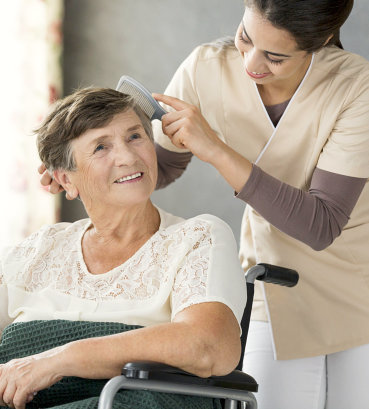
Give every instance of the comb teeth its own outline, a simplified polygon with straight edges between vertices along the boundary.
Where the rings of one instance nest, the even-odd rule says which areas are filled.
[[[142,94],[143,93],[132,84],[126,81],[124,81],[119,88],[119,91],[126,94],[130,95],[144,112],[145,112],[147,116],[151,119],[155,111],[155,109],[147,98]]]

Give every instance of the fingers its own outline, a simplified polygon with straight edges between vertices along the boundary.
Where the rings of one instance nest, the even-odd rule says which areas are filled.
[[[173,144],[180,148],[184,147],[188,148],[186,141],[189,142],[188,138],[192,135],[198,135],[202,130],[200,113],[197,107],[189,105],[182,111],[177,111],[168,113],[162,117],[162,127],[163,131],[171,140]]]
[[[41,174],[42,174],[46,171],[46,167],[42,162],[41,164],[38,168],[38,172]]]
[[[64,191],[63,187],[60,185],[53,179],[49,187],[49,192],[53,194],[56,194],[61,192]]]
[[[46,171],[42,172],[44,173],[41,173],[40,181],[43,186],[49,186],[53,180],[50,174]]]
[[[199,122],[200,120],[200,113],[197,107],[189,104],[186,108],[180,111],[169,112],[162,117],[162,125],[163,131],[170,129],[169,127],[176,124],[187,125],[189,126]]]
[[[29,382],[21,382],[16,375],[16,377],[12,376],[1,370],[5,365],[1,365],[0,369],[0,406],[5,406],[16,409],[25,409],[25,405],[33,400],[37,392],[31,392]]]
[[[0,406],[7,406],[7,404],[4,400],[4,392],[6,388],[6,382],[5,377],[3,374],[4,365],[2,363],[0,366]]]
[[[180,119],[174,122],[173,122],[166,126],[165,127],[163,123],[163,131],[169,138],[174,145],[179,148],[187,148],[186,143],[185,133],[186,131],[184,125],[185,119]]]
[[[13,401],[16,390],[16,386],[15,386],[14,382],[8,382],[3,393],[2,399],[6,406],[13,408],[15,407]]]
[[[177,98],[169,96],[163,94],[153,93],[152,96],[158,101],[170,106],[171,107],[177,111],[179,111],[187,108],[192,106],[192,105]]]
[[[14,408],[17,409],[25,409],[28,397],[30,396],[30,393],[24,389],[17,388],[14,395],[12,403]]]
[[[27,398],[27,402],[25,403],[28,403],[32,401],[37,394],[37,392],[32,392],[34,393],[29,394]]]
[[[64,190],[51,176],[47,170],[44,170],[40,179],[41,184],[46,187],[48,187],[49,192],[53,194],[56,194],[63,191]],[[42,170],[42,164],[38,169],[39,173],[41,173],[40,170]]]

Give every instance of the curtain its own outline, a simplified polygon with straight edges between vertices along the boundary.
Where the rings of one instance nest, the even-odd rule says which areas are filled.
[[[0,111],[1,124],[0,175],[0,249],[14,244],[38,229],[44,224],[55,223],[59,209],[59,200],[41,187],[37,168],[40,163],[33,132],[47,112],[49,105],[61,95],[62,85],[61,65],[62,47],[62,30],[63,4],[62,0],[13,0],[0,2],[0,48],[2,55],[0,67],[1,78]]]

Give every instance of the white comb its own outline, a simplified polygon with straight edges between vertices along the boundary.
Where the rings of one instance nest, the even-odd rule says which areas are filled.
[[[156,119],[160,120],[163,115],[167,113],[152,96],[150,92],[141,84],[139,82],[128,76],[122,76],[119,81],[116,90],[129,95],[133,98],[138,105],[148,116],[151,120]]]

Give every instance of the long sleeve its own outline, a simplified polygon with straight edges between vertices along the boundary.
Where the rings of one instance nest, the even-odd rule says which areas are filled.
[[[262,216],[274,226],[283,232],[305,243],[315,250],[322,250],[330,245],[341,232],[348,221],[351,213],[363,189],[367,179],[346,176],[326,171],[316,168],[313,174],[310,187],[307,192],[284,183],[266,173],[254,165],[249,179],[237,197],[249,204]]]
[[[187,167],[193,155],[191,152],[187,152],[181,153],[170,151],[155,143],[155,147],[158,160],[158,179],[156,189],[160,189],[165,187],[181,176]]]

